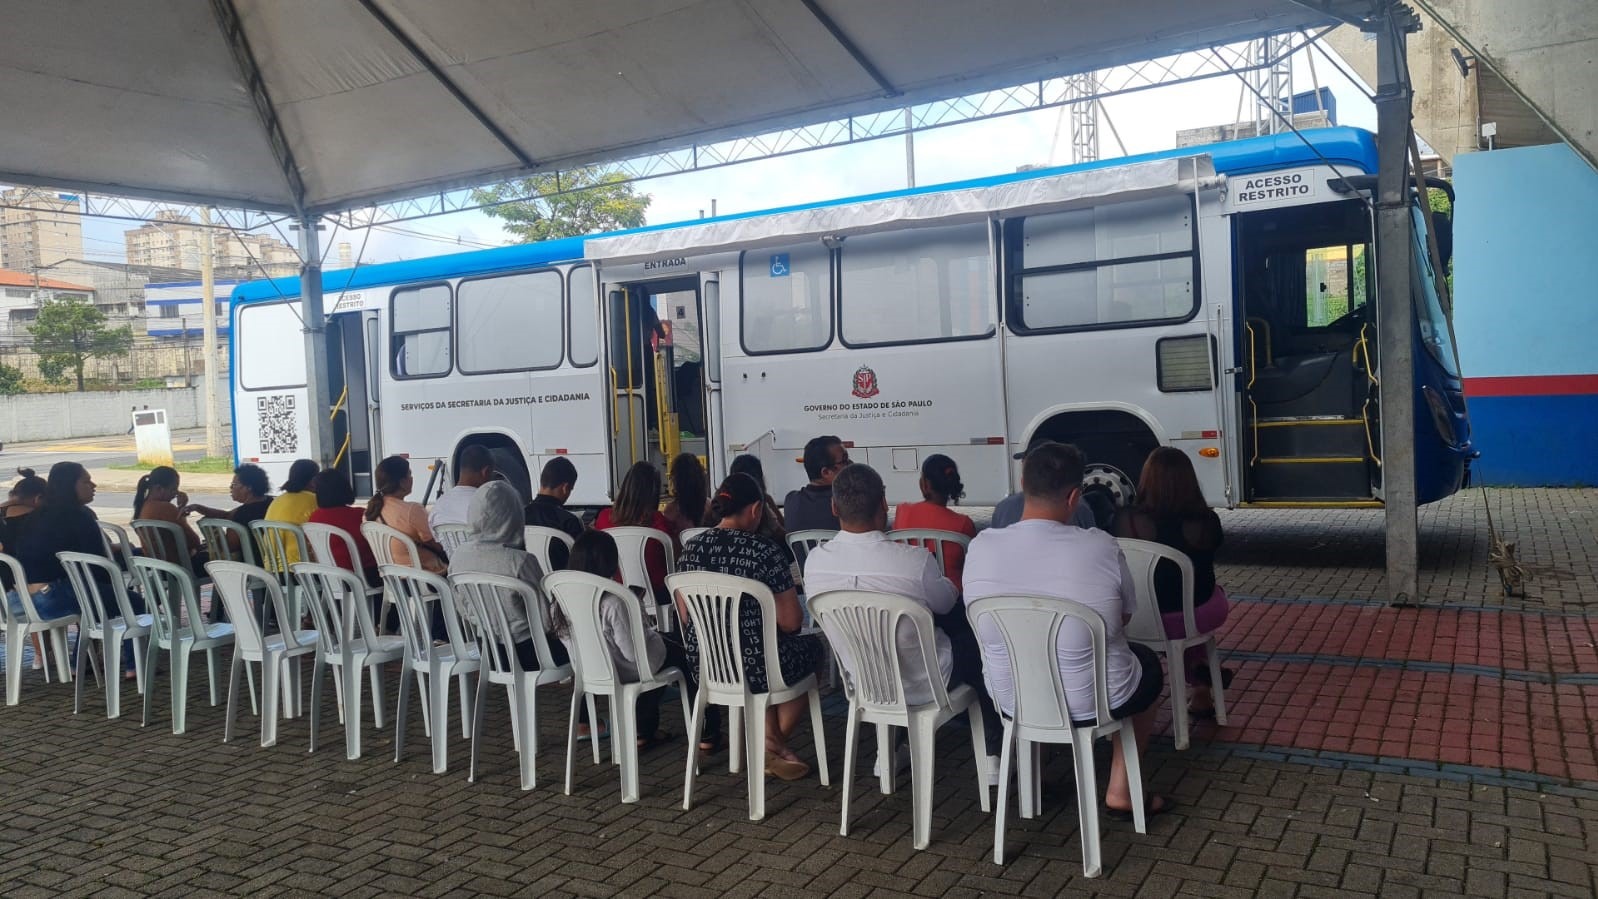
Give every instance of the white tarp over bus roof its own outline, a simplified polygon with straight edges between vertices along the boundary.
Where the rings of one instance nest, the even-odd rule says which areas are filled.
[[[327,212],[502,178],[883,110],[1332,21],[1327,15],[1291,0],[1122,0],[1116,4],[1078,0],[815,0],[480,0],[444,3],[428,0],[10,0],[0,6],[0,103],[8,124],[0,130],[0,180],[288,212]]]
[[[878,199],[819,205],[777,213],[641,231],[588,240],[584,244],[584,257],[618,264],[668,255],[699,254],[739,248],[753,249],[829,236],[846,236],[907,227],[921,227],[983,220],[996,211],[1020,216],[1036,210],[1087,207],[1109,197],[1124,201],[1174,193],[1189,193],[1217,182],[1212,159],[1204,155],[1174,158],[1037,177],[985,179],[994,183],[949,190],[916,191]]]

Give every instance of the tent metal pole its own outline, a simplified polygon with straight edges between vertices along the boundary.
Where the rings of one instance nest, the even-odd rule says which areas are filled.
[[[1412,95],[1406,60],[1406,37],[1415,27],[1414,13],[1395,0],[1390,0],[1383,15],[1376,20],[1378,68],[1376,105],[1378,114],[1376,213],[1378,319],[1382,448],[1382,479],[1385,520],[1386,584],[1390,601],[1403,604],[1418,599],[1418,520],[1415,457],[1414,313],[1411,280],[1413,235],[1408,166]]]
[[[320,226],[318,216],[311,215],[304,218],[300,225],[301,285],[301,314],[305,344],[307,404],[309,416],[310,447],[306,455],[325,467],[331,466],[334,445],[332,424],[330,418],[331,394],[322,283],[322,269],[318,230]]]

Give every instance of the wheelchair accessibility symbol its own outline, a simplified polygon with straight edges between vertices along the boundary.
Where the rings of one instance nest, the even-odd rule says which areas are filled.
[[[790,274],[789,259],[789,254],[785,253],[771,255],[769,269],[771,277],[786,277]]]

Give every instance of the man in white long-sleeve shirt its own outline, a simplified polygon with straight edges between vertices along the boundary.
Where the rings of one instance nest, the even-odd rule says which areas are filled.
[[[809,552],[804,569],[804,582],[808,597],[834,590],[867,590],[900,595],[925,605],[934,616],[938,677],[945,685],[969,684],[978,691],[987,728],[991,755],[996,755],[1002,726],[983,686],[980,651],[958,601],[958,591],[944,575],[933,554],[925,548],[895,543],[886,537],[888,510],[882,477],[866,464],[855,464],[841,470],[832,484],[832,507],[841,524],[837,537]],[[921,659],[914,628],[909,622],[900,622],[896,635],[909,705],[923,704],[933,700],[928,672]],[[853,663],[841,650],[838,657],[846,672]]]

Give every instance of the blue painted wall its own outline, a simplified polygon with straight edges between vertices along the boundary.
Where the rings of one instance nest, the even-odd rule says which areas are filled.
[[[1598,175],[1567,147],[1562,144],[1457,155],[1453,180],[1458,197],[1455,218],[1455,320],[1475,443],[1483,455],[1474,468],[1478,483],[1502,485],[1598,485]]]

